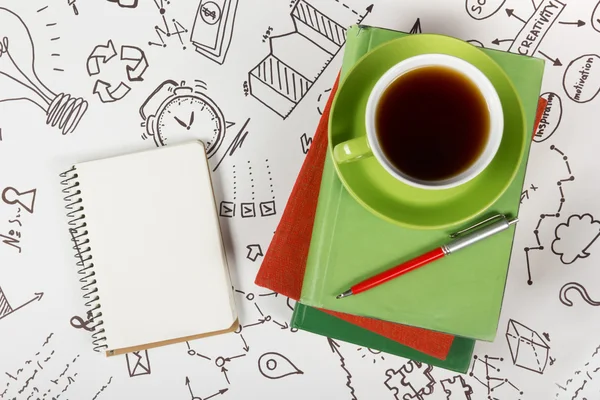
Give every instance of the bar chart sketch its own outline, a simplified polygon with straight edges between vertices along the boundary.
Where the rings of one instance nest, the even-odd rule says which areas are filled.
[[[299,0],[292,9],[290,15],[294,24],[295,30],[289,33],[269,38],[270,53],[249,72],[249,78],[250,94],[267,107],[285,119],[289,116],[294,109],[302,100],[346,42],[346,29],[332,18],[304,0]],[[373,6],[369,6],[365,12],[361,14],[351,10],[358,18],[358,24],[371,12]]]

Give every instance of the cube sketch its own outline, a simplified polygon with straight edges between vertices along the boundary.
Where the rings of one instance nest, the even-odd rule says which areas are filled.
[[[513,364],[522,368],[542,374],[547,364],[550,347],[537,332],[529,328],[518,322],[510,319],[507,327],[506,336],[511,354]]]

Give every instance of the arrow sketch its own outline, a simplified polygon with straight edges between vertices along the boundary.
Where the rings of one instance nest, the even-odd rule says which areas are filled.
[[[221,371],[224,375],[226,380],[229,385],[230,383],[229,379],[227,375],[227,370],[228,372],[227,367],[226,369],[224,365],[222,368],[221,366]]]
[[[560,24],[571,25],[577,25],[577,27],[580,27],[585,25],[585,22],[581,20],[576,21],[570,22],[561,21],[557,22]]]
[[[283,330],[285,330],[289,327],[288,323],[284,321],[284,324],[282,324],[274,320],[271,321],[273,322],[277,325]]]
[[[252,244],[245,247],[248,249],[248,253],[246,257],[246,258],[254,262],[258,259],[259,256],[264,256],[262,249],[260,245],[261,244]]]
[[[30,300],[16,308],[12,308],[0,286],[0,320],[12,314],[33,302],[41,300],[43,296],[44,292],[35,293],[34,297]]]
[[[271,320],[271,318],[269,314],[268,316],[259,319],[258,322],[250,324],[244,325],[243,324],[243,328],[248,328],[254,326],[260,325],[265,323],[266,322]]]
[[[106,45],[100,45],[96,46],[90,55],[87,60],[87,71],[90,76],[94,76],[100,73],[100,61],[105,64],[117,55],[113,42],[109,40]]]
[[[134,46],[129,46],[125,45],[121,47],[121,54],[120,58],[124,61],[136,61],[135,66],[126,65],[128,80],[133,82],[136,81],[143,81],[143,75],[149,66],[144,52],[140,49]]]
[[[246,352],[248,352],[250,348],[247,343],[245,339],[241,333],[241,330],[239,334],[239,335],[241,338],[244,344],[243,349]]]
[[[340,367],[345,371],[347,379],[346,385],[350,390],[350,395],[352,400],[358,400],[355,394],[355,390],[352,386],[352,375],[350,371],[346,368],[344,356],[341,354],[339,349],[340,345],[337,342],[330,338],[327,338],[331,351],[339,357],[340,363]]]
[[[192,396],[192,400],[208,400],[218,395],[222,395],[229,390],[227,388],[219,390],[219,391],[207,397],[202,398],[200,397],[194,396],[190,383],[189,377],[186,376],[185,385],[187,386],[191,396]]]
[[[112,85],[110,83],[100,80],[98,80],[95,85],[93,91],[94,94],[97,94],[102,103],[109,103],[114,102],[120,100],[126,96],[129,92],[131,90],[129,86],[121,82],[116,88],[112,89]]]
[[[527,22],[523,19],[519,17],[515,14],[514,13],[514,9],[508,9],[508,8],[505,10],[508,16],[511,17],[511,16],[517,19],[523,23],[525,23]]]
[[[229,357],[225,357],[223,358],[224,362],[227,362],[232,360],[233,359],[234,359],[246,356],[246,354],[240,354],[242,355],[238,355]]]
[[[562,64],[558,58],[554,59],[550,57],[541,51],[538,51],[539,55],[540,54],[553,63],[553,66],[562,66]]]
[[[514,39],[505,39],[499,40],[501,39],[497,38],[491,42],[493,43],[491,44],[498,45],[503,42],[514,42]]]

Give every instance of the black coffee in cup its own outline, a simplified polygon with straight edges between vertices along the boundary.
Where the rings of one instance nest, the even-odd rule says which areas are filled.
[[[398,77],[386,88],[377,105],[375,115],[375,129],[381,149],[387,159],[402,173],[414,179],[425,181],[435,181],[453,177],[468,169],[485,149],[490,129],[490,117],[486,101],[479,89],[472,81],[460,72],[445,66],[423,66],[410,71]]]

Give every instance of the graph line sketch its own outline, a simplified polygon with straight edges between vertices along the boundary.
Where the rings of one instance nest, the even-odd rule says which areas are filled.
[[[1,287],[0,288],[0,320],[5,318],[23,308],[35,301],[39,301],[42,299],[44,292],[35,293],[34,297],[28,301],[16,307],[12,307],[8,301]]]
[[[154,26],[154,31],[158,40],[150,40],[147,44],[151,47],[167,48],[168,42],[177,40],[184,50],[187,48],[183,40],[184,35],[188,33],[188,29],[175,19],[171,18],[169,9],[170,1],[166,0],[153,0],[154,5],[158,11],[162,24],[158,24]]]
[[[292,9],[290,15],[295,27],[293,32],[269,38],[270,53],[249,72],[249,78],[250,94],[259,101],[284,119],[288,117],[309,91],[346,42],[346,28],[335,20],[330,15],[326,15],[305,0],[299,0]],[[372,9],[370,5],[364,14],[359,16],[357,23],[361,23]]]
[[[521,390],[508,379],[500,376],[500,369],[498,366],[505,359],[498,357],[490,357],[486,355],[482,358],[474,354],[469,375],[486,388],[487,392],[487,399],[508,400],[522,400],[523,391]]]
[[[535,245],[528,246],[524,248],[527,272],[527,285],[533,285],[532,269],[532,265],[530,252],[535,251],[543,251],[545,248],[540,238],[540,230],[544,221],[548,221],[553,218],[559,218],[566,200],[564,188],[564,184],[575,180],[569,161],[569,159],[566,154],[553,145],[551,145],[550,150],[561,157],[565,167],[566,173],[566,178],[559,179],[556,183],[557,190],[556,193],[561,196],[558,200],[558,205],[555,212],[548,212],[552,210],[545,210],[545,212],[540,215],[538,222],[533,232],[535,239]],[[552,250],[556,253],[556,250]],[[554,243],[552,246],[555,247]]]

